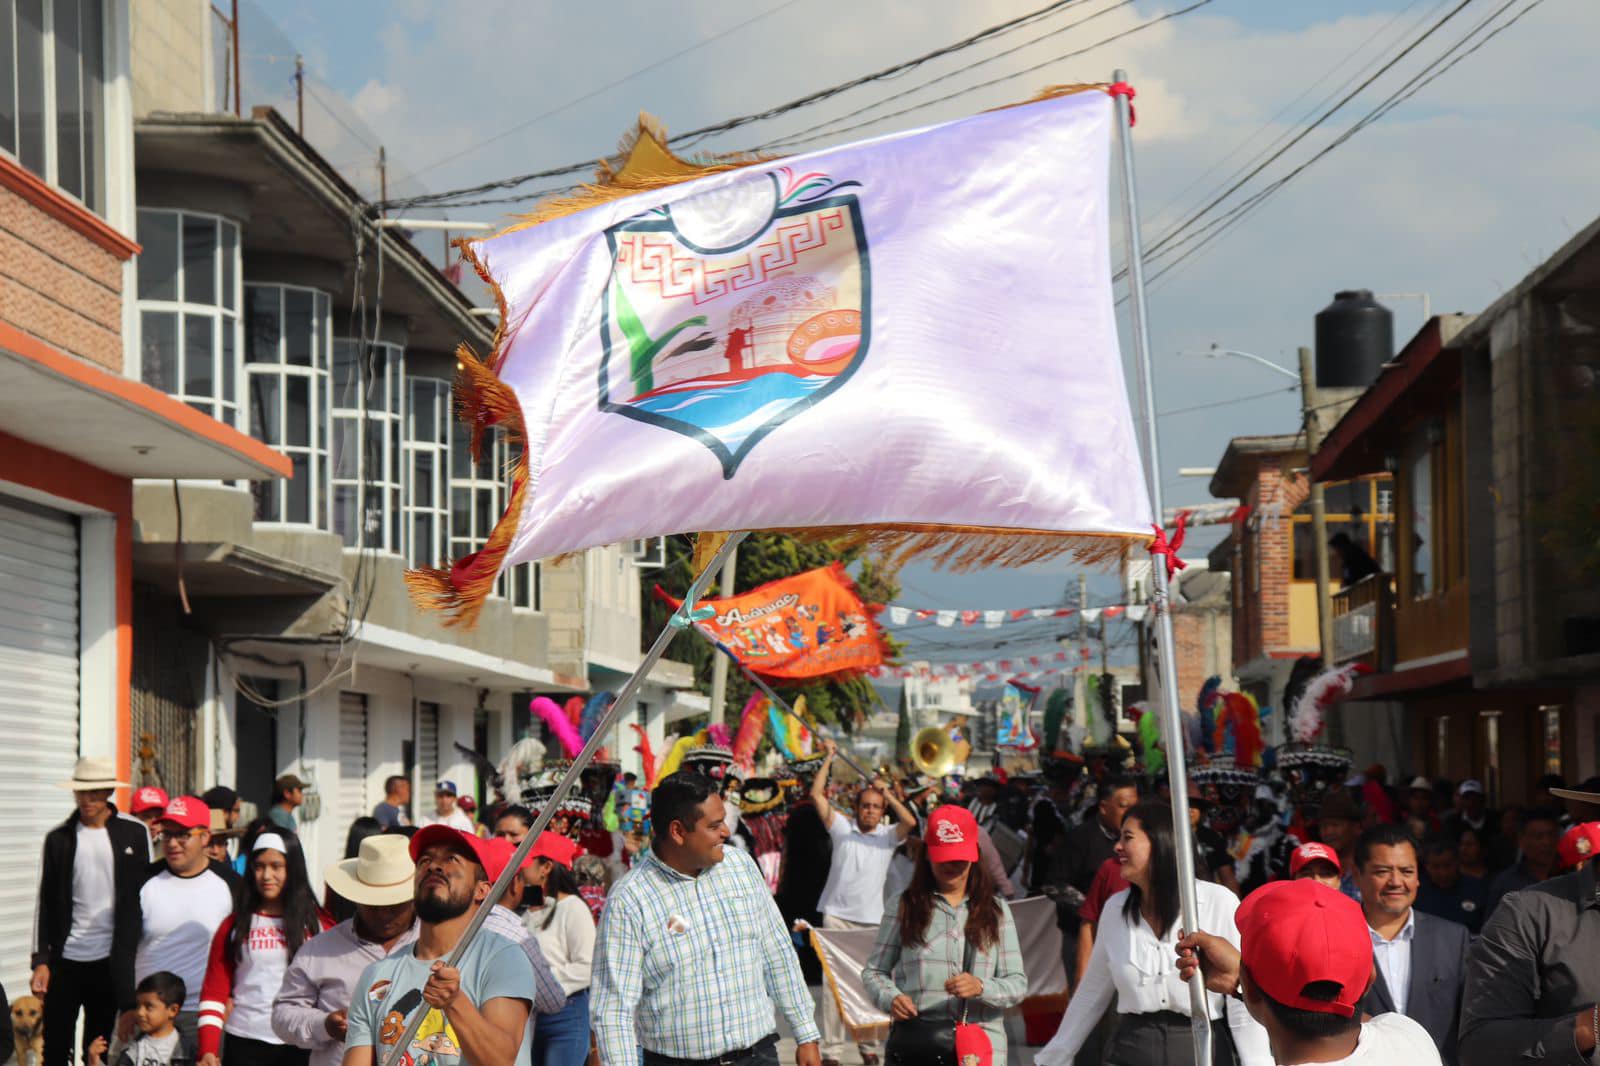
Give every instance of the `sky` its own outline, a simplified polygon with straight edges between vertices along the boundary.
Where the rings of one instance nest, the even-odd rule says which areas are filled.
[[[1591,52],[1600,35],[1600,4],[1579,0],[1215,0],[1073,58],[1057,58],[1190,5],[1194,0],[1080,0],[1035,23],[886,81],[705,142],[707,150],[749,150],[904,91],[906,96],[857,122],[1006,74],[1017,78],[814,144],[813,148],[942,120],[1025,98],[1050,83],[1106,80],[1120,66],[1138,90],[1135,139],[1141,224],[1147,245],[1199,208],[1265,149],[1290,136],[1440,18],[1460,9],[1442,28],[1245,188],[1246,194],[1304,162],[1481,21],[1491,28],[1527,9],[1525,17],[1303,173],[1255,212],[1148,289],[1165,504],[1207,502],[1207,478],[1179,476],[1179,467],[1214,467],[1232,436],[1295,431],[1300,421],[1295,382],[1244,359],[1193,356],[1215,344],[1294,367],[1297,346],[1312,344],[1313,316],[1342,288],[1372,288],[1394,309],[1397,346],[1421,326],[1424,297],[1434,313],[1482,311],[1600,212],[1600,107]],[[307,136],[364,191],[376,188],[375,146],[387,148],[390,195],[447,189],[604,155],[644,109],[676,132],[767,108],[932,50],[1044,5],[1045,0],[756,0],[746,4],[479,2],[246,0],[242,26],[246,102],[286,102],[293,52],[303,53],[309,77]],[[959,608],[1016,608],[1056,603],[1078,572],[1069,562],[951,576],[914,563],[903,572],[904,602]],[[451,210],[450,217],[503,222],[516,205]],[[1095,576],[1091,599],[1115,601],[1116,577]],[[1213,528],[1191,538],[1198,556],[1218,538]],[[1123,263],[1119,225],[1112,252]]]

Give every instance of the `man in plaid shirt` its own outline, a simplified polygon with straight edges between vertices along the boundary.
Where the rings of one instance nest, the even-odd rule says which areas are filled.
[[[738,849],[724,848],[728,833],[715,781],[696,773],[679,772],[659,782],[652,794],[653,843],[612,891],[600,923],[594,961],[592,1016],[603,1066],[636,1066],[642,1046],[645,1066],[778,1066],[774,1006],[781,1010],[796,1036],[798,1066],[820,1066],[819,1032],[789,932],[754,860]]]

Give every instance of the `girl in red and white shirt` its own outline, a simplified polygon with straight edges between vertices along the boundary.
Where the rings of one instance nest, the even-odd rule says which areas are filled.
[[[294,834],[272,827],[262,828],[248,847],[249,863],[244,888],[233,915],[224,920],[214,936],[201,994],[198,1037],[199,1066],[218,1066],[225,1033],[227,1066],[306,1066],[310,1052],[281,1042],[271,1028],[271,1008],[290,961],[305,941],[333,925],[331,918],[319,909],[308,882],[301,846]]]

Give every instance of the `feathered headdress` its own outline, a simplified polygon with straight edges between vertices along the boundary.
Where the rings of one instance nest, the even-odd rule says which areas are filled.
[[[1201,744],[1208,752],[1215,752],[1217,748],[1214,738],[1216,709],[1220,696],[1221,677],[1214,675],[1206,680],[1198,691],[1197,706]]]
[[[1260,767],[1264,747],[1261,733],[1259,710],[1256,700],[1247,693],[1223,693],[1221,700],[1223,707],[1217,718],[1214,735],[1216,749],[1233,755],[1236,765],[1242,767]]]
[[[1368,669],[1364,664],[1353,663],[1323,671],[1309,682],[1289,715],[1288,723],[1291,736],[1295,741],[1310,743],[1323,733],[1326,723],[1325,718],[1327,710],[1350,693],[1357,677]]]
[[[655,757],[648,733],[644,727],[637,723],[630,723],[631,728],[636,732],[639,742],[633,749],[641,755],[642,777],[646,790],[654,787],[656,776]]]
[[[768,723],[767,700],[764,694],[758,692],[751,695],[742,712],[739,728],[732,745],[734,764],[747,770],[752,769],[755,754]]]

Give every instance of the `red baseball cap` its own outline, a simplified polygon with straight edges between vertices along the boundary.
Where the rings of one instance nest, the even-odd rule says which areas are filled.
[[[1576,868],[1580,862],[1592,858],[1600,848],[1600,822],[1587,822],[1574,825],[1565,832],[1559,842],[1559,852],[1560,860],[1564,868]]]
[[[1237,909],[1236,924],[1240,934],[1242,964],[1256,984],[1276,1002],[1294,1008],[1353,1018],[1373,974],[1373,955],[1367,923],[1360,906],[1339,892],[1310,879],[1272,882],[1251,893]],[[1330,982],[1340,990],[1333,1000],[1306,997],[1303,989],[1315,982]]]
[[[1342,866],[1335,851],[1323,843],[1311,842],[1299,846],[1292,853],[1289,866],[1290,878],[1295,877],[1310,862],[1321,860],[1330,863],[1337,872],[1342,872]]]
[[[146,786],[138,789],[133,795],[131,803],[131,813],[136,815],[151,810],[163,810],[169,805],[169,796],[164,790],[153,786]]]
[[[509,858],[509,852],[500,857],[496,866],[496,853],[487,846],[491,843],[472,834],[466,833],[444,824],[433,824],[420,829],[410,840],[409,853],[413,862],[420,861],[421,853],[428,848],[442,843],[455,845],[464,848],[483,867],[491,880],[495,880]]]
[[[211,810],[201,799],[191,796],[180,796],[171,799],[167,804],[159,821],[173,823],[187,829],[201,828],[210,829],[211,823]]]
[[[484,865],[490,881],[496,881],[514,856],[516,848],[509,840],[497,837],[483,841],[482,854],[485,858]],[[524,860],[518,869],[525,868],[531,865],[532,857],[530,853]]]
[[[530,853],[529,858],[545,858],[557,864],[570,869],[576,856],[584,853],[584,849],[575,841],[567,837],[547,831],[541,834]]]
[[[930,862],[966,861],[976,863],[979,859],[978,825],[970,811],[963,807],[948,805],[935,809],[930,816],[925,840]]]

